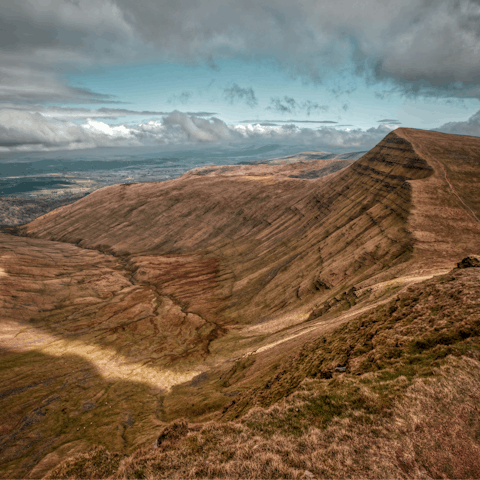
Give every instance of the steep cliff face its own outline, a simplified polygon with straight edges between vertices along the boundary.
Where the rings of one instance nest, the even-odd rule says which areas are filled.
[[[319,303],[337,288],[345,289],[389,270],[393,276],[406,268],[405,261],[412,258],[417,240],[418,220],[430,207],[441,208],[433,203],[416,208],[412,203],[412,195],[418,197],[416,185],[436,175],[434,163],[416,150],[408,138],[409,129],[399,129],[392,133],[354,164],[340,172],[318,179],[290,178],[294,172],[290,165],[289,175],[275,173],[273,165],[227,167],[201,169],[174,181],[154,184],[120,185],[103,189],[74,204],[41,217],[24,228],[24,234],[37,238],[73,243],[83,248],[99,250],[126,259],[136,281],[153,285],[159,292],[170,295],[186,309],[218,323],[249,323],[262,321],[278,312],[298,309],[305,314],[314,302]],[[465,242],[462,248],[453,236],[447,243],[461,256],[470,242]],[[431,267],[440,268],[449,262],[448,255]],[[444,228],[449,229],[449,218],[443,218]],[[474,140],[471,149],[479,149]]]

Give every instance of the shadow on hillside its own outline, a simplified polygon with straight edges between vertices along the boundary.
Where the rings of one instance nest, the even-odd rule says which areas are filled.
[[[109,450],[128,453],[136,442],[154,439],[162,413],[163,392],[147,384],[126,380],[106,380],[94,365],[80,356],[68,354],[57,357],[34,351],[19,353],[2,347],[0,354],[2,361],[0,365],[0,436],[0,477],[5,478],[24,478],[44,457],[63,445],[71,444],[74,454],[88,449],[97,444],[106,446]]]

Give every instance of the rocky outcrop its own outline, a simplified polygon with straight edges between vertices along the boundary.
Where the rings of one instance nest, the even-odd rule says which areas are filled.
[[[480,267],[480,256],[475,255],[471,255],[469,256],[464,258],[461,262],[457,263],[457,268],[461,268],[461,269],[465,268]]]

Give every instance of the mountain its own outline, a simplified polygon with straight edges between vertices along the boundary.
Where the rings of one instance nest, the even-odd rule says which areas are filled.
[[[390,133],[375,147],[346,168],[333,172],[341,159],[300,160],[294,163],[205,167],[168,182],[120,185],[100,189],[71,205],[63,206],[19,228],[19,236],[1,234],[0,304],[2,353],[0,403],[2,407],[0,451],[1,475],[41,477],[67,457],[89,451],[97,443],[109,449],[86,454],[94,465],[108,464],[104,475],[113,474],[122,455],[133,455],[122,474],[133,476],[131,465],[149,461],[138,447],[151,444],[162,427],[182,431],[174,439],[198,441],[209,428],[220,439],[225,428],[251,429],[248,422],[272,423],[268,409],[284,399],[283,416],[311,378],[318,378],[315,389],[302,405],[309,404],[324,391],[316,418],[338,418],[342,410],[330,403],[338,392],[325,381],[350,382],[353,390],[360,388],[358,378],[372,378],[362,355],[388,355],[375,345],[396,338],[394,358],[403,358],[402,346],[412,343],[419,332],[433,334],[446,324],[432,325],[430,297],[448,301],[441,309],[448,311],[465,296],[464,330],[449,324],[462,355],[475,350],[478,340],[477,268],[451,272],[462,258],[480,252],[480,138],[401,128]],[[388,322],[394,312],[404,312],[421,326],[412,333]],[[406,381],[404,390],[388,382],[389,389],[404,395],[425,371],[402,374]],[[250,471],[249,476],[302,476],[304,470],[287,470]],[[362,334],[369,322],[384,325],[385,338],[374,331]],[[208,422],[204,429],[184,423],[165,424],[184,416],[191,422]],[[278,424],[271,432],[257,432],[263,439],[274,433],[293,435]],[[425,347],[419,352],[428,376],[441,364],[424,365]],[[366,403],[354,394],[347,410]],[[407,308],[429,291],[418,310]],[[360,341],[374,347],[358,353]],[[346,476],[346,471],[331,470],[324,474]],[[208,471],[190,471],[196,476],[211,476]],[[374,422],[382,429],[379,407]],[[318,355],[327,344],[332,355]],[[242,476],[240,469],[224,475]],[[479,360],[469,353],[465,362]],[[402,370],[394,361],[389,370]],[[91,475],[74,470],[72,475]],[[287,415],[285,425],[295,421]]]

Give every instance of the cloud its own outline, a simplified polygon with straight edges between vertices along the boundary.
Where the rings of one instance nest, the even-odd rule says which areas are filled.
[[[172,132],[176,133],[180,136],[185,135],[187,141],[192,142],[217,142],[221,140],[230,138],[231,132],[227,125],[222,121],[217,118],[205,119],[189,115],[176,111],[165,117],[162,121],[162,125],[166,140]],[[154,127],[157,125],[154,121],[149,123]],[[153,128],[151,133],[155,133],[156,130]]]
[[[241,88],[235,83],[230,87],[224,89],[224,98],[232,104],[238,101],[242,101],[252,108],[258,105],[258,101],[252,88]]]
[[[21,151],[32,150],[41,151],[45,150],[90,148],[109,145],[109,138],[102,134],[98,135],[89,132],[83,127],[71,122],[61,122],[48,119],[37,113],[32,114],[25,111],[2,109],[0,113],[0,151]]]
[[[401,122],[395,119],[382,119],[377,121],[378,123],[391,124],[396,124],[400,125],[401,123]]]
[[[325,105],[321,105],[316,102],[306,101],[301,104],[300,109],[305,110],[308,117],[314,111],[320,111],[327,112],[329,109],[329,107]]]
[[[179,95],[173,95],[168,99],[168,103],[173,104],[181,103],[182,104],[187,104],[190,100],[192,96],[192,93],[188,91],[184,91]]]
[[[284,114],[285,113],[289,113],[291,114],[296,112],[296,108],[297,104],[295,100],[291,97],[285,96],[282,101],[279,97],[271,98],[270,105],[267,109],[280,113]]]
[[[309,100],[301,103],[298,103],[293,97],[284,96],[283,98],[277,97],[272,97],[270,100],[270,104],[267,108],[267,110],[271,110],[281,114],[296,114],[297,110],[300,110],[305,112],[308,117],[314,111],[321,111],[325,112],[329,110],[329,107],[325,105],[321,105],[316,102],[313,102]]]
[[[18,0],[0,2],[0,102],[119,102],[115,97],[68,84],[62,74],[83,71],[99,66],[134,64],[138,62],[176,62],[208,65],[215,69],[220,60],[233,59],[274,65],[288,75],[319,83],[335,74],[351,73],[378,87],[380,95],[396,94],[441,98],[480,98],[480,2],[476,0],[377,0],[321,2],[314,0],[266,0],[245,2],[240,9],[234,0],[163,1],[147,0],[136,2],[129,0],[49,0]],[[277,107],[279,112],[285,105],[288,114],[292,106],[282,99]],[[232,99],[255,103],[254,97],[236,97]]]
[[[367,149],[372,147],[391,131],[392,127],[383,125],[365,131],[358,129],[344,131],[325,126],[314,130],[307,127],[300,128],[292,124],[276,125],[272,122],[229,125],[215,117],[207,119],[177,111],[172,112],[160,119],[134,125],[129,124],[111,125],[94,118],[89,118],[82,124],[45,117],[41,114],[18,110],[2,109],[0,113],[0,152],[65,150],[113,146],[150,146],[155,145],[178,146],[206,144],[215,145],[244,145],[268,143],[298,144],[314,148],[346,149],[353,148]]]
[[[241,123],[258,123],[262,122],[281,123],[314,123],[319,124],[317,123],[326,124],[335,124],[339,122],[324,120],[298,120],[290,119],[288,120],[245,120],[238,122]]]
[[[22,63],[22,58],[14,59],[15,65],[9,64],[8,58],[3,64],[1,52],[0,53],[0,77],[2,81],[0,83],[0,102],[30,103],[43,102],[74,102],[78,104],[87,103],[100,103],[109,104],[122,103],[117,97],[113,95],[94,92],[86,88],[74,87],[69,85],[54,72],[50,71],[43,66],[29,65],[16,65]]]
[[[41,105],[20,104],[10,103],[0,103],[0,111],[5,109],[9,110],[24,111],[32,114],[39,113],[45,118],[62,119],[75,119],[100,118],[107,118],[116,119],[120,117],[131,116],[165,116],[172,112],[142,110],[144,111],[109,108],[104,107],[96,109],[50,106],[45,107]],[[207,112],[199,111],[197,112],[186,112],[190,115],[201,117],[208,116],[212,116],[216,114],[215,112]]]
[[[55,106],[43,107],[37,106],[37,110],[45,117],[59,118],[72,118],[76,119],[89,118],[115,118],[132,115],[164,115],[168,112],[152,111],[139,111],[124,109],[104,108],[94,109],[59,107]]]
[[[354,92],[356,91],[357,87],[355,86],[350,86],[349,88],[343,87],[329,88],[329,92],[337,98],[338,98],[342,95],[349,95]]]
[[[200,111],[196,112],[186,112],[187,115],[197,116],[198,117],[202,117],[213,116],[217,114],[216,112],[209,112]]]
[[[136,35],[125,20],[120,9],[112,0],[82,0],[82,2],[71,2],[67,0],[53,0],[40,2],[33,0],[19,0],[14,2],[0,2],[0,102],[34,103],[39,102],[111,103],[121,103],[117,98],[109,94],[96,92],[82,87],[69,85],[61,74],[75,72],[97,65],[117,63],[123,57],[134,57]]]
[[[200,0],[196,2],[142,2],[141,6],[126,0],[118,0],[117,4],[131,28],[153,44],[161,45],[164,52],[172,58],[192,61],[215,62],[223,58],[242,57],[249,60],[273,59],[279,67],[292,76],[299,76],[319,83],[333,71],[340,72],[350,71],[386,88],[390,84],[393,90],[410,96],[463,97],[480,96],[480,52],[478,48],[480,16],[479,0],[421,0],[414,2],[407,0],[379,0],[320,2],[313,0],[302,0],[293,4],[286,0],[248,2],[239,9],[233,0]]]
[[[243,145],[276,143],[297,145],[301,148],[307,148],[335,151],[353,149],[369,150],[386,135],[397,127],[391,119],[383,119],[378,127],[365,130],[354,128],[339,129],[336,127],[352,127],[352,125],[334,124],[312,129],[308,124],[321,122],[307,121],[307,126],[300,126],[284,121],[267,120],[245,121],[230,126],[217,117],[205,118],[192,114],[176,111],[164,115],[161,119],[135,124],[110,125],[95,118],[87,118],[83,124],[74,123],[65,118],[61,120],[38,113],[4,108],[0,110],[0,152],[67,150],[114,146],[143,146],[162,145],[172,147],[183,147],[187,145]],[[480,136],[480,110],[464,122],[448,122],[433,131],[465,135]]]
[[[445,133],[458,134],[463,135],[476,136],[480,137],[480,110],[473,114],[467,121],[454,122],[450,122],[446,123],[439,127],[433,130]]]
[[[380,51],[376,58],[372,57],[356,65],[361,70],[365,67],[368,71],[368,75],[373,82],[388,80],[393,86],[390,92],[401,92],[408,96],[418,96],[452,98],[480,97],[480,50],[478,49],[480,12],[480,3],[476,0],[457,1],[453,0],[442,0],[437,2],[426,1],[420,2],[407,16],[408,9],[400,16],[398,24],[393,27],[391,39],[386,39],[385,50]]]
[[[353,148],[356,149],[370,149],[395,128],[383,125],[366,130],[356,129],[338,130],[335,128],[325,126],[315,130],[308,128],[299,128],[292,124],[279,127],[264,127],[260,125],[253,125],[237,125],[233,127],[235,131],[241,133],[245,140],[254,141],[272,141],[286,143],[293,143],[319,149],[341,150]]]

